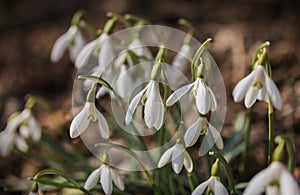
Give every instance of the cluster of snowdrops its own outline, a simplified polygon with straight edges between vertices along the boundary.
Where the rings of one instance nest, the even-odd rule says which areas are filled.
[[[222,150],[224,146],[222,137],[220,133],[221,129],[214,121],[210,120],[222,105],[219,101],[218,92],[213,80],[214,68],[213,63],[207,58],[208,52],[204,47],[212,40],[209,38],[194,50],[193,37],[197,31],[187,20],[180,20],[181,24],[186,26],[189,30],[186,34],[178,51],[169,63],[168,46],[164,41],[164,35],[155,28],[154,33],[157,37],[158,48],[150,48],[146,46],[142,38],[143,26],[151,24],[146,20],[134,15],[107,14],[109,18],[102,30],[97,31],[85,20],[83,12],[79,11],[74,15],[71,25],[68,30],[57,39],[51,51],[51,61],[57,62],[68,52],[71,60],[79,71],[88,67],[92,67],[87,74],[79,74],[78,79],[82,81],[81,86],[85,96],[85,103],[79,112],[75,116],[70,126],[69,135],[73,140],[88,131],[93,123],[103,139],[95,147],[104,148],[104,152],[97,156],[101,162],[101,166],[92,171],[83,184],[77,182],[59,170],[49,168],[40,171],[32,179],[33,183],[30,194],[39,194],[40,177],[51,174],[58,175],[64,178],[75,188],[86,194],[94,194],[93,188],[99,183],[103,192],[107,195],[113,194],[115,184],[117,192],[126,191],[126,187],[123,178],[126,173],[120,174],[118,169],[111,164],[110,148],[127,153],[138,163],[155,194],[166,194],[163,188],[170,188],[159,184],[155,174],[170,163],[175,174],[181,174],[185,168],[190,193],[194,195],[201,194],[214,194],[218,195],[242,193],[246,195],[255,194],[300,194],[298,185],[291,173],[293,169],[294,151],[291,141],[285,136],[274,137],[274,108],[280,110],[282,106],[281,95],[271,77],[271,68],[267,53],[268,42],[261,44],[254,55],[252,70],[247,76],[237,83],[232,93],[235,103],[244,100],[245,107],[250,110],[257,100],[264,101],[268,104],[269,129],[268,150],[268,167],[260,172],[250,180],[242,191],[235,188],[235,181],[228,163],[222,155]],[[164,148],[161,152],[158,159],[154,160],[157,169],[151,170],[145,165],[142,158],[129,145],[111,142],[110,138],[115,131],[111,132],[112,126],[103,113],[99,111],[97,100],[108,96],[112,100],[118,102],[120,107],[124,107],[124,127],[139,128],[136,121],[145,125],[154,135],[159,134],[162,140],[160,144],[165,144],[164,135],[169,130],[167,125],[169,118],[175,118],[178,122],[175,126],[175,133],[171,135],[173,139],[169,148]],[[38,142],[41,136],[41,129],[32,112],[32,108],[35,103],[34,98],[30,98],[23,111],[13,114],[8,120],[7,125],[0,135],[0,155],[7,156],[14,147],[25,152],[29,149],[26,140],[31,139]],[[199,156],[212,156],[215,161],[210,167],[210,177],[205,181],[199,184],[193,176],[194,163],[189,148],[200,143]],[[191,98],[187,109],[195,109],[193,121],[188,123],[184,119],[180,119],[172,112],[181,112],[177,108],[185,97]],[[123,44],[121,40],[111,36],[118,22],[130,29],[129,44]],[[167,88],[171,76],[180,86],[174,89]],[[93,33],[95,39],[87,43],[83,31]],[[137,86],[133,95],[128,93],[129,86]],[[134,75],[127,72],[134,67],[138,67],[138,71]],[[180,82],[183,73],[189,75],[190,79]],[[120,47],[122,52],[117,53],[114,47]],[[145,145],[144,139],[139,139],[140,145]],[[221,175],[228,177],[226,182],[221,179]],[[179,194],[170,189],[166,193]],[[169,66],[177,71],[170,73]],[[129,97],[129,101],[125,104],[123,100]],[[135,78],[136,74],[144,79]],[[168,178],[168,174],[160,177]],[[173,109],[170,114],[169,109]],[[222,169],[225,173],[221,174]]]

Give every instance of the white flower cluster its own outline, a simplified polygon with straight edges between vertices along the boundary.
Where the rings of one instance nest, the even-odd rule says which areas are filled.
[[[34,142],[38,142],[40,140],[41,136],[41,128],[33,115],[32,111],[27,108],[22,111],[23,112],[13,114],[8,120],[8,121],[7,125],[4,130],[0,132],[0,155],[3,156],[7,156],[13,148],[15,145],[18,150],[19,150],[23,152],[27,152],[29,148],[28,144],[26,143],[26,139],[30,139],[34,141]]]
[[[214,91],[214,86],[210,86],[207,80],[208,75],[204,74],[203,68],[208,69],[199,54],[201,64],[194,67],[197,71],[192,82],[177,89],[164,102],[160,93],[160,81],[162,73],[161,66],[163,55],[159,50],[152,67],[150,81],[131,99],[125,117],[125,124],[129,125],[134,119],[138,105],[143,104],[143,113],[145,124],[148,128],[153,128],[158,131],[162,128],[166,115],[166,107],[172,106],[188,93],[194,97],[197,114],[197,120],[184,131],[178,133],[175,145],[165,151],[159,159],[158,165],[159,169],[172,161],[172,168],[176,174],[180,173],[184,166],[188,173],[193,171],[193,161],[186,148],[196,144],[200,136],[204,136],[202,143],[209,146],[199,148],[199,155],[205,155],[215,144],[218,149],[223,149],[223,140],[219,130],[207,120],[210,112],[216,112],[218,108],[218,101]],[[70,57],[77,69],[96,64],[90,75],[104,80],[110,83],[119,77],[123,79],[118,80],[117,86],[114,90],[104,84],[96,93],[96,81],[86,79],[85,85],[89,90],[87,100],[83,108],[75,117],[70,126],[70,137],[75,138],[81,135],[88,127],[92,121],[98,123],[102,137],[108,139],[110,135],[108,122],[95,106],[95,99],[109,92],[111,98],[116,98],[116,93],[121,99],[128,95],[126,89],[136,81],[128,75],[122,76],[128,68],[132,67],[137,63],[148,61],[154,59],[150,51],[139,38],[133,37],[130,44],[114,59],[114,45],[109,34],[111,30],[105,30],[94,40],[86,44],[77,26],[71,26],[69,30],[59,38],[54,45],[50,58],[55,62],[62,57],[67,48],[70,52]],[[257,63],[253,71],[236,85],[232,93],[234,101],[238,102],[245,98],[245,104],[247,108],[252,107],[257,99],[272,103],[276,109],[281,109],[282,105],[280,94],[275,84],[266,71],[266,67]],[[268,168],[257,175],[249,184],[244,194],[261,194],[264,190],[268,194],[299,194],[299,190],[292,177],[279,162],[273,162]],[[125,187],[119,174],[104,161],[100,168],[94,170],[86,180],[85,189],[90,190],[100,181],[105,194],[111,194],[113,189],[113,183],[122,191]],[[227,190],[221,182],[219,176],[212,175],[209,179],[201,184],[193,191],[192,195],[207,193],[207,194],[228,195]],[[184,43],[173,61],[172,65],[180,70],[184,70],[188,60],[192,55],[191,45]],[[21,121],[15,119],[14,126],[19,125]],[[117,22],[114,17],[107,23]],[[19,146],[22,141],[16,141],[17,147],[24,148]],[[20,139],[16,136],[15,140]]]

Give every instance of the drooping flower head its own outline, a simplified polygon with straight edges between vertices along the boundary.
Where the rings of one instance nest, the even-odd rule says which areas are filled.
[[[41,129],[35,118],[32,113],[31,109],[26,108],[22,112],[13,114],[8,120],[7,126],[6,126],[4,130],[0,132],[0,155],[3,156],[7,156],[11,150],[12,150],[14,145],[21,151],[25,152],[28,151],[28,145],[25,140],[30,138],[31,139],[35,142],[39,141],[41,137]]]
[[[225,186],[221,183],[220,178],[219,160],[218,158],[212,166],[211,171],[211,177],[207,180],[196,187],[194,191],[193,190],[192,195],[199,195],[204,194],[204,193],[206,189],[206,194],[221,195],[228,195],[228,193]]]
[[[195,144],[200,136],[200,135],[204,135],[204,138],[200,147],[199,151],[199,155],[204,155],[212,148],[215,143],[219,149],[223,149],[223,142],[222,137],[220,133],[214,126],[209,123],[205,117],[200,116],[197,121],[188,128],[186,132],[184,137],[185,145],[186,147],[190,147]]]
[[[158,130],[160,129],[163,123],[164,115],[164,105],[160,95],[159,87],[159,83],[157,81],[151,80],[150,80],[146,87],[133,98],[129,105],[126,115],[125,121],[126,125],[128,125],[132,119],[135,111],[137,107],[140,102],[145,106],[144,113],[145,122],[147,127],[149,128],[153,128],[153,127]]]
[[[88,127],[91,121],[98,122],[100,130],[101,135],[104,139],[109,137],[109,128],[106,120],[104,117],[96,107],[95,104],[95,85],[93,85],[87,96],[87,100],[82,110],[76,115],[71,124],[70,129],[70,136],[71,138],[75,138],[82,134]]]
[[[195,189],[192,193],[191,195],[199,195],[204,194],[204,193],[207,188],[207,194],[222,195],[228,195],[228,193],[224,185],[220,182],[220,178],[216,176],[211,176],[209,179],[202,183],[198,186]]]
[[[161,157],[158,163],[158,168],[160,168],[164,166],[171,161],[172,161],[172,167],[175,173],[178,174],[180,173],[183,167],[184,166],[188,172],[192,172],[193,168],[193,163],[191,158],[189,154],[185,149],[184,145],[180,143],[176,143],[174,146],[165,151],[163,155]]]
[[[84,188],[88,190],[92,189],[98,182],[99,181],[100,181],[102,188],[106,195],[111,195],[113,190],[113,183],[117,186],[119,190],[123,191],[125,188],[124,184],[120,176],[117,172],[117,171],[112,168],[108,165],[106,164],[102,164],[99,168],[95,170],[90,174],[85,183]]]
[[[244,192],[243,195],[252,195],[256,194],[257,195],[261,194],[265,191],[267,195],[275,195],[273,194],[282,195],[291,194],[295,195],[299,195],[299,188],[296,181],[295,181],[293,177],[287,170],[285,166],[285,165],[280,162],[276,161],[273,161],[267,168],[261,171],[252,178],[248,184],[247,187]]]
[[[192,93],[195,99],[198,112],[202,114],[203,115],[207,114],[210,111],[215,111],[217,107],[217,103],[216,98],[213,92],[209,86],[207,86],[203,78],[196,78],[196,80],[192,83],[179,88],[179,89],[175,90],[167,100],[166,105],[170,106],[177,102],[181,97],[190,91],[192,91]]]
[[[240,81],[238,83],[235,87],[233,91],[233,97],[235,102],[238,102],[245,98],[244,102],[246,107],[249,108],[254,104],[257,99],[260,100],[267,102],[269,101],[269,97],[275,108],[280,109],[281,109],[282,105],[281,97],[277,87],[276,86],[273,80],[270,78],[265,69],[263,65],[257,65],[256,67],[250,74]]]
[[[66,51],[67,50],[69,50],[69,55],[72,62],[75,62],[75,60],[81,50],[84,46],[85,45],[85,41],[83,36],[78,26],[76,25],[72,25],[68,30],[67,32],[66,32],[58,38],[54,44],[52,49],[50,58],[52,62],[56,62],[60,60]]]

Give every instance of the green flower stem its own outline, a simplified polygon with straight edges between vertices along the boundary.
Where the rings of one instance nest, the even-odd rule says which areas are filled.
[[[108,12],[107,15],[109,17],[116,17],[119,21],[123,23],[126,28],[128,28],[132,27],[131,23],[122,15],[116,13]]]
[[[223,165],[225,169],[227,176],[229,186],[230,190],[230,194],[233,195],[235,194],[234,185],[234,181],[231,169],[229,165],[223,156],[216,152],[212,152],[214,151],[210,152],[209,151],[209,155],[214,156],[220,160],[220,161]]]
[[[73,16],[72,20],[71,25],[79,25],[85,14],[85,11],[83,10],[78,10]]]
[[[95,96],[96,84],[98,83],[94,83],[89,91],[87,95],[86,100],[88,102],[94,103],[95,102],[96,94]]]
[[[295,160],[295,153],[293,145],[291,141],[288,137],[284,136],[277,136],[275,139],[276,142],[280,144],[280,142],[284,142],[285,144],[286,149],[288,154],[288,169],[290,173],[293,173]]]
[[[244,144],[244,149],[242,153],[242,158],[241,163],[239,167],[239,171],[240,173],[244,173],[246,164],[247,162],[248,153],[250,140],[251,127],[252,117],[253,112],[252,108],[249,108],[248,110],[246,119],[245,123],[245,127]]]
[[[193,180],[192,173],[187,172],[187,175],[188,181],[191,191],[194,191],[195,187],[194,186]]]
[[[119,18],[115,16],[111,16],[113,17],[107,21],[103,29],[103,33],[110,34],[111,34],[118,19]]]
[[[253,60],[253,67],[256,61],[257,62],[258,59],[261,52],[263,51],[261,50],[269,46],[271,44],[269,43],[271,42],[267,41],[263,43],[257,48],[257,49],[254,55]]]
[[[268,166],[272,161],[272,156],[274,148],[274,111],[272,103],[269,97],[268,106],[268,127],[269,131],[268,138]]]
[[[151,174],[147,169],[143,163],[140,158],[136,153],[129,149],[123,146],[117,144],[111,143],[99,143],[94,145],[96,146],[94,147],[101,146],[109,146],[122,151],[129,153],[133,158],[137,160],[137,161],[140,165],[146,175],[149,182],[152,186],[154,190],[157,195],[161,195],[161,193],[159,189],[154,181],[154,180]]]
[[[197,70],[196,71],[197,67],[197,66],[200,56],[205,48],[205,46],[213,39],[209,38],[199,47],[199,48],[196,52],[194,56],[191,64],[191,68],[192,82],[196,81],[195,80],[196,74],[195,74]]]
[[[37,173],[36,174],[33,178],[34,181],[38,181],[39,178],[46,175],[57,175],[62,177],[72,184],[74,188],[78,189],[87,194],[89,194],[91,195],[91,193],[78,183],[74,180],[66,175],[65,173],[61,171],[56,169],[48,168],[49,169],[44,169],[40,171]],[[50,184],[49,182],[48,184]]]
[[[165,48],[162,44],[162,47],[161,45],[155,59],[155,64],[152,69],[150,78],[152,79],[150,80],[158,80],[160,77],[160,75],[162,67],[161,68],[162,64],[162,59],[165,53]]]

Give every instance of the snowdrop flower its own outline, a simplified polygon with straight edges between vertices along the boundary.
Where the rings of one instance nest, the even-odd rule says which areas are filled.
[[[181,172],[183,166],[185,167],[188,172],[192,172],[193,168],[193,163],[191,158],[187,151],[185,149],[184,145],[179,143],[176,143],[175,145],[166,151],[165,152],[161,157],[158,163],[158,168],[160,168],[164,166],[169,162],[172,161],[172,167],[175,173],[178,174]]]
[[[25,140],[26,139],[30,138],[34,141],[36,142],[40,140],[41,134],[41,129],[36,120],[32,114],[31,110],[27,109],[25,109],[20,113],[14,114],[8,121],[8,123],[5,129],[1,132],[0,133],[0,155],[3,156],[7,156],[11,150],[12,150],[14,145],[21,151],[25,152],[28,151],[28,146]],[[19,135],[17,131],[19,129],[20,133]]]
[[[92,172],[87,179],[85,183],[84,188],[88,190],[92,189],[98,182],[99,180],[106,195],[108,195],[112,194],[113,188],[113,183],[122,191],[125,189],[124,184],[121,178],[117,172],[117,171],[113,169],[109,166],[105,164],[103,164],[97,169]]]
[[[92,41],[83,47],[75,61],[75,65],[77,68],[81,68],[87,64],[89,62],[90,58],[95,57],[98,59],[98,65],[93,71],[93,73],[97,75],[94,76],[99,76],[103,71],[106,66],[111,62],[114,56],[113,55],[113,50],[109,36],[107,33],[103,33],[96,39]]]
[[[269,76],[266,72],[265,68],[261,65],[257,65],[256,67],[250,74],[240,81],[238,83],[235,87],[233,91],[233,98],[235,102],[238,102],[245,98],[244,102],[246,107],[249,108],[254,104],[257,99],[260,100],[264,100],[262,101],[268,102],[269,97],[275,108],[280,109],[281,109],[282,105],[281,97],[277,87],[276,86],[274,82]]]
[[[174,92],[167,100],[166,105],[169,106],[173,105],[176,102],[184,95],[190,91],[191,89],[196,101],[196,105],[198,112],[204,115],[206,114],[210,111],[208,110],[215,111],[217,107],[217,103],[216,98],[213,92],[210,87],[207,86],[203,78],[196,78],[196,80],[192,83],[184,86],[174,91]]]
[[[223,141],[219,131],[212,125],[209,123],[205,117],[199,117],[197,121],[188,128],[186,132],[184,138],[186,148],[187,147],[189,147],[195,144],[198,139],[200,135],[205,135],[202,145],[199,151],[200,155],[204,155],[215,143],[219,149],[223,149]]]
[[[149,128],[153,128],[153,127],[158,130],[160,129],[163,123],[164,115],[164,105],[160,95],[159,89],[159,85],[158,81],[150,80],[146,87],[134,97],[129,105],[129,107],[126,114],[125,121],[126,125],[128,125],[132,119],[135,111],[138,105],[141,101],[141,100],[145,107],[144,111],[144,115],[146,126]],[[143,101],[146,100],[145,104]]]
[[[199,195],[203,194],[206,188],[207,188],[207,194],[224,195],[228,195],[228,193],[225,187],[220,181],[219,177],[215,176],[211,176],[208,180],[202,183],[198,186],[195,189],[192,193],[192,195]]]
[[[12,150],[14,145],[21,151],[24,152],[28,151],[28,146],[24,138],[19,135],[18,135],[16,131],[8,132],[10,131],[4,131],[0,132],[0,155],[4,157],[8,155],[11,150]]]
[[[68,30],[67,32],[66,32],[57,39],[52,49],[50,58],[52,62],[56,62],[60,60],[68,48],[71,61],[74,62],[79,53],[84,46],[85,45],[85,41],[77,25],[72,25]]]
[[[82,110],[76,115],[71,124],[70,129],[70,136],[71,138],[75,138],[82,134],[88,127],[91,121],[98,121],[98,123],[100,127],[100,132],[102,137],[104,138],[108,138],[109,136],[109,128],[106,120],[96,107],[94,102],[87,101],[84,106]]]
[[[243,195],[257,195],[261,194],[265,191],[267,195],[282,195],[289,194],[298,195],[300,194],[298,186],[292,175],[288,172],[285,166],[285,165],[280,162],[276,161],[273,161],[268,167],[257,174],[252,178],[244,192]]]

